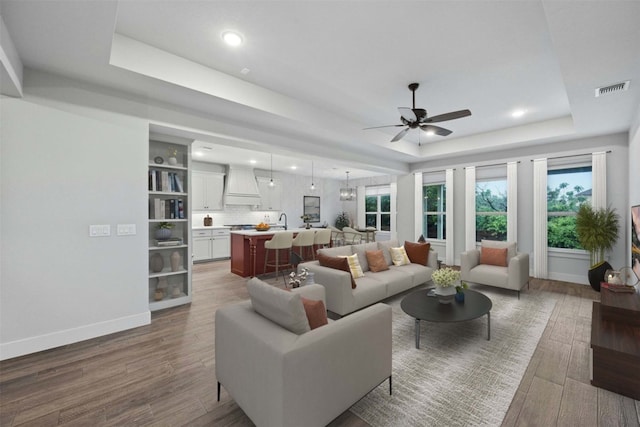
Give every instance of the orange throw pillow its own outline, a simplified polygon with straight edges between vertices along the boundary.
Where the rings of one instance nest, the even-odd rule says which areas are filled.
[[[322,300],[312,300],[302,297],[301,298],[304,307],[309,324],[311,330],[312,330],[321,326],[328,324],[327,314],[325,306]]]
[[[480,255],[480,264],[485,264],[506,267],[508,266],[507,259],[507,248],[496,248],[482,247]]]
[[[345,271],[349,273],[351,278],[351,285],[352,289],[356,289],[356,284],[351,273],[349,263],[347,258],[337,257],[332,257],[325,255],[319,252],[317,259],[320,265],[326,267]]]
[[[369,267],[369,270],[373,272],[378,272],[388,270],[389,268],[383,254],[382,250],[376,250],[374,251],[365,251],[365,253]]]
[[[420,264],[426,266],[428,262],[428,258],[430,249],[430,243],[414,243],[405,241],[404,245],[407,255],[412,263]]]

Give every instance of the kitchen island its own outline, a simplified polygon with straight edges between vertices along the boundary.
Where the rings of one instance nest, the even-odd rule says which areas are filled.
[[[231,231],[231,272],[243,277],[251,277],[269,272],[276,271],[271,268],[265,272],[265,250],[264,245],[265,241],[269,240],[277,233],[285,232],[285,230],[270,230],[266,231],[246,230],[239,230],[237,231]],[[300,231],[305,230],[304,228],[289,229],[288,231],[293,232],[294,236]]]

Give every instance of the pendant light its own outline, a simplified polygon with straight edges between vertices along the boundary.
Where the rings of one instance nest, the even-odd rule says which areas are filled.
[[[315,191],[314,176],[314,168],[313,159],[312,161],[312,176],[310,189],[311,191]]]
[[[352,201],[356,199],[356,189],[354,188],[349,187],[349,171],[346,171],[346,187],[340,189],[340,200],[343,201]]]
[[[269,162],[271,163],[270,170],[270,178],[269,187],[274,187],[273,174],[273,157],[271,152],[270,157],[271,161]]]

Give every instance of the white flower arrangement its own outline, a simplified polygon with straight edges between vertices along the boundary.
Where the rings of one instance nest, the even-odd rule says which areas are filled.
[[[460,279],[460,272],[447,267],[446,268],[438,269],[433,272],[432,277],[433,282],[438,286],[445,287],[451,286]]]
[[[306,268],[302,268],[300,274],[296,274],[295,271],[292,271],[289,276],[289,285],[293,288],[297,288],[301,286],[301,284],[305,282],[308,274],[308,272]]]

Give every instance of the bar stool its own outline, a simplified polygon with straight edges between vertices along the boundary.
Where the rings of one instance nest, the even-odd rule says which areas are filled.
[[[304,262],[306,260],[314,259],[313,255],[314,249],[313,251],[315,236],[315,230],[305,230],[299,232],[293,240],[292,245],[292,250],[295,251],[295,248],[299,248],[298,253]],[[309,249],[311,252],[311,256],[304,257],[306,251],[308,255]]]
[[[323,230],[318,230],[315,234],[314,238],[314,242],[313,259],[317,258],[316,257],[316,253],[317,249],[322,248],[329,247],[330,243],[331,243],[332,231],[331,229],[321,229]]]
[[[287,269],[291,268],[290,252],[292,247],[293,237],[293,232],[285,231],[275,233],[271,239],[264,242],[265,252],[265,274],[268,267],[275,267],[276,278],[277,278],[279,269]],[[275,260],[273,259],[269,260],[269,255],[271,251],[275,251]],[[286,279],[283,271],[283,278],[286,287]],[[282,250],[286,250],[281,258]]]

